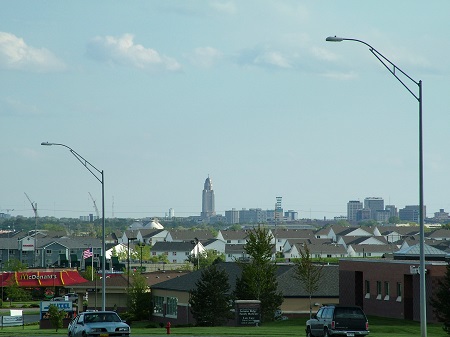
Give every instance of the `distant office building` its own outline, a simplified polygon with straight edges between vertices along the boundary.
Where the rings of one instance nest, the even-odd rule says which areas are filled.
[[[390,211],[388,210],[377,210],[375,213],[375,220],[378,222],[384,223],[388,223],[389,221],[390,215]]]
[[[283,220],[283,214],[282,201],[282,197],[276,197],[275,211],[274,216],[274,221],[277,222],[282,222]]]
[[[383,198],[379,197],[368,197],[364,199],[364,208],[366,209],[370,209],[371,211],[371,219],[376,220],[376,215],[377,211],[383,211],[384,209],[384,202]]]
[[[434,213],[434,220],[437,221],[448,221],[450,220],[449,213],[444,211],[444,209],[440,209],[440,211]]]
[[[347,204],[347,221],[352,222],[358,221],[357,220],[357,213],[358,211],[363,209],[363,204],[359,201],[349,201]]]
[[[404,208],[399,210],[399,216],[400,220],[406,221],[410,221],[414,222],[419,223],[419,219],[420,215],[419,213],[420,207],[419,205],[408,205],[410,206],[405,206]],[[423,206],[424,218],[426,217],[426,206]]]
[[[173,219],[175,216],[175,212],[173,208],[169,208],[169,219]]]
[[[232,208],[232,210],[225,211],[225,215],[226,221],[228,224],[238,224],[239,222],[240,217],[239,216],[239,211],[234,208]]]
[[[285,212],[284,213],[284,217],[286,221],[294,221],[298,220],[298,212],[297,212],[293,210],[289,210]]]
[[[396,206],[394,205],[386,205],[384,209],[389,211],[389,217],[398,217],[398,211]]]
[[[80,220],[83,221],[90,222],[94,222],[94,221],[99,219],[99,217],[97,216],[92,215],[94,214],[90,214],[87,216],[80,216]]]
[[[254,208],[256,209],[243,209],[239,211],[239,224],[256,223],[263,223],[267,222],[267,216],[266,212],[259,208]]]
[[[205,180],[204,187],[202,194],[202,208],[201,217],[204,219],[210,218],[210,217],[215,215],[215,201],[214,192],[212,188],[212,183],[210,177],[208,176],[209,177]]]
[[[367,208],[365,208],[358,210],[357,213],[356,221],[360,221],[371,220],[371,210]]]

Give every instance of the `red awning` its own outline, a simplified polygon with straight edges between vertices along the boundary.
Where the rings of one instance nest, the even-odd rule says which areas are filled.
[[[88,281],[81,276],[76,270],[63,270],[61,271],[35,271],[13,272],[4,272],[1,276],[1,286],[7,287],[12,281],[22,287],[34,287],[65,286],[73,285],[83,283]]]

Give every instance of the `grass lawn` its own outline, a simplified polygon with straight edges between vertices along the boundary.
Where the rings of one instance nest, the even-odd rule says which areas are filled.
[[[172,327],[171,335],[215,336],[305,336],[305,318],[267,323],[259,327]],[[370,337],[403,337],[420,336],[420,324],[416,322],[402,320],[373,317],[369,317]],[[62,329],[57,332],[54,330],[40,330],[38,325],[31,325],[24,328],[20,327],[8,327],[0,330],[0,336],[67,336],[67,329]],[[145,336],[161,336],[166,334],[166,328],[146,328],[147,322],[136,322],[132,324],[132,337]],[[427,324],[428,337],[441,337],[446,336],[440,324]]]

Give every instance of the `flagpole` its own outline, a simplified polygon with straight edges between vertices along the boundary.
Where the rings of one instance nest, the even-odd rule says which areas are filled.
[[[94,277],[94,272],[93,263],[94,257],[94,253],[92,245],[91,246],[91,254],[92,252],[91,261],[91,281],[93,281]]]

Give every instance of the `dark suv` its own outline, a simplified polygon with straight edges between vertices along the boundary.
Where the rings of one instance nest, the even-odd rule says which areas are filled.
[[[320,308],[318,312],[311,319],[306,322],[306,337],[317,337],[322,336],[326,337],[333,336],[365,336],[369,334],[368,320],[361,307],[353,306],[326,305]]]

